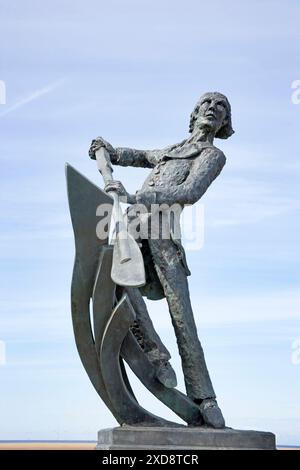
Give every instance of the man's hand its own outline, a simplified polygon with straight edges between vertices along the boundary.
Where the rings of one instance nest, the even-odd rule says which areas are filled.
[[[127,197],[128,195],[127,191],[126,190],[121,182],[116,180],[112,180],[106,184],[104,190],[106,191],[104,192],[114,191],[120,196]]]
[[[108,152],[110,156],[115,155],[116,153],[115,149],[113,148],[111,144],[106,141],[101,137],[100,136],[93,140],[92,140],[89,151],[89,155],[91,159],[96,159],[95,152],[101,148],[102,147],[104,147]]]
[[[105,192],[114,191],[120,196],[127,199],[125,200],[127,201],[123,201],[129,204],[133,204],[137,202],[135,196],[128,193],[121,182],[119,181],[113,180],[111,181],[105,185],[105,189],[104,187]]]

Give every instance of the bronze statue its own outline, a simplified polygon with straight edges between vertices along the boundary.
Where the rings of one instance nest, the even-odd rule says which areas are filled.
[[[233,134],[230,103],[224,95],[216,92],[204,94],[195,106],[190,119],[190,136],[181,142],[159,150],[140,150],[125,148],[115,148],[100,137],[93,140],[89,152],[90,157],[98,160],[100,172],[107,175],[104,193],[86,180],[71,167],[67,167],[69,198],[76,243],[76,255],[72,288],[72,304],[73,322],[78,349],[85,367],[95,387],[118,421],[123,424],[166,425],[170,423],[147,412],[138,405],[129,384],[122,361],[125,360],[140,379],[154,394],[190,425],[204,425],[215,428],[225,428],[225,422],[217,402],[197,332],[190,300],[187,278],[190,274],[180,237],[170,228],[169,237],[149,235],[149,223],[155,206],[176,204],[183,208],[198,201],[221,171],[226,161],[224,153],[213,145],[215,137],[225,139]],[[120,285],[111,279],[112,249],[107,239],[100,242],[88,232],[96,221],[95,211],[98,204],[113,204],[112,193],[124,197],[131,206],[127,212],[128,230],[130,235],[130,220],[136,218],[136,205],[144,205],[148,216],[139,219],[143,235],[137,240],[142,254],[146,276],[144,285],[124,283]],[[143,296],[153,300],[166,298],[177,340],[185,380],[186,396],[176,389],[176,376],[169,362],[170,354],[153,327]],[[134,195],[128,194],[121,182],[111,180],[110,164],[117,165],[150,168],[150,172],[143,185]],[[89,298],[93,299],[94,322],[94,338],[91,332],[90,321],[86,312],[84,323],[81,317],[83,310],[88,311]],[[98,157],[105,148],[106,161]],[[126,246],[123,263],[118,266],[126,266]],[[116,388],[122,393],[122,399],[117,395]],[[118,404],[118,400],[123,402],[123,408]],[[80,229],[84,220],[85,230]]]

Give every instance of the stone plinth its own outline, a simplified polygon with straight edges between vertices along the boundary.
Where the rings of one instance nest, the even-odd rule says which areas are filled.
[[[229,428],[218,430],[209,428],[183,427],[137,427],[125,426],[115,428],[100,430],[98,433],[98,440],[97,449],[102,450],[184,450],[251,450],[273,450],[276,448],[275,435],[269,432],[246,430],[236,430]]]

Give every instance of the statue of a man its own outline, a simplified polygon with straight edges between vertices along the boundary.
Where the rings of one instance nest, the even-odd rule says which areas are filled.
[[[129,204],[145,204],[150,214],[153,204],[167,204],[171,206],[176,203],[182,206],[193,204],[198,201],[221,171],[226,161],[224,153],[213,145],[214,137],[226,139],[233,134],[230,103],[225,96],[216,92],[204,94],[195,106],[190,119],[190,136],[178,144],[172,145],[161,150],[139,150],[127,148],[114,148],[100,136],[92,142],[89,153],[91,158],[95,158],[95,151],[104,145],[110,155],[111,162],[116,165],[152,168],[141,189],[134,195],[128,194],[121,182],[114,181],[106,185],[105,191],[116,190],[120,196],[126,196]],[[157,368],[157,378],[166,385],[174,386],[173,371],[168,361],[170,356],[154,329],[146,308],[142,295],[152,299],[166,298],[177,340],[184,376],[187,394],[199,407],[203,420],[207,425],[221,429],[225,424],[221,411],[216,401],[216,397],[206,364],[201,344],[198,337],[190,299],[187,277],[190,273],[186,261],[184,250],[179,240],[173,237],[165,238],[160,237],[155,239],[150,237],[146,240],[142,240],[142,252],[144,257],[147,285],[139,289],[128,289],[129,295],[137,314],[137,335],[143,338],[149,358]]]

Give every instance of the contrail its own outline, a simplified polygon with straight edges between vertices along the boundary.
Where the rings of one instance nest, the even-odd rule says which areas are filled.
[[[2,117],[31,102],[51,92],[60,86],[64,83],[65,79],[60,79],[44,87],[33,92],[29,95],[21,99],[1,113],[0,112],[0,117]]]

